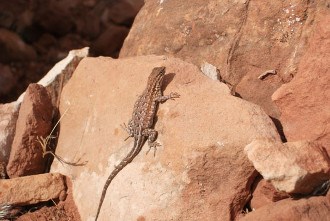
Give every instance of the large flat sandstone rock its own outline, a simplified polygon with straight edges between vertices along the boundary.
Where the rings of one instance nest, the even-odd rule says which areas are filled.
[[[164,82],[164,94],[177,91],[182,97],[168,101],[159,107],[155,129],[159,132],[158,141],[161,145],[154,156],[152,151],[147,155],[148,146],[144,146],[140,154],[125,168],[117,175],[109,187],[100,215],[100,220],[219,220],[231,220],[241,213],[250,196],[250,187],[257,174],[253,166],[243,152],[243,148],[255,138],[266,138],[276,141],[280,140],[273,123],[260,107],[230,95],[230,91],[226,85],[205,77],[196,66],[178,59],[168,58],[161,56],[146,56],[116,60],[109,58],[86,58],[82,60],[62,93],[60,107],[61,113],[67,112],[61,121],[59,138],[56,153],[67,160],[75,163],[87,161],[86,165],[79,167],[64,165],[55,160],[51,169],[71,177],[73,184],[73,196],[83,220],[94,220],[103,185],[111,172],[129,151],[133,144],[133,139],[124,140],[128,134],[121,128],[121,124],[127,123],[131,116],[134,103],[145,87],[147,78],[153,68],[159,66],[166,66],[167,72]]]

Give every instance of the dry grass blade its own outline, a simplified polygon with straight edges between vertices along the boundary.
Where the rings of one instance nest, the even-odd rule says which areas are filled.
[[[61,157],[56,154],[52,151],[47,151],[48,144],[50,139],[52,139],[56,138],[56,137],[52,135],[52,134],[57,126],[61,120],[65,115],[69,109],[68,107],[52,129],[50,133],[46,138],[38,136],[37,139],[41,146],[43,151],[43,157],[48,154],[50,154],[60,162],[63,164],[67,164],[73,166],[82,166],[86,164],[87,162],[87,161],[80,163],[79,164],[80,159],[79,158],[77,162],[69,162],[65,160]]]

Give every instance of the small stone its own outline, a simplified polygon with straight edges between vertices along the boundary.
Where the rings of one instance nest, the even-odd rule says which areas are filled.
[[[220,80],[220,71],[214,66],[213,65],[206,62],[204,62],[204,63],[201,67],[201,69],[202,73],[208,77],[213,80]]]

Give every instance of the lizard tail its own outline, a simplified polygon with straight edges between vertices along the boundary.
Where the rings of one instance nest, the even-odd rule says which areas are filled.
[[[137,140],[134,141],[134,146],[132,150],[129,153],[121,162],[118,166],[115,166],[115,168],[109,176],[103,188],[100,201],[98,207],[96,216],[95,221],[97,221],[103,202],[107,191],[108,187],[116,175],[128,164],[129,164],[140,151],[142,147],[145,140],[140,138],[137,142]]]
[[[129,162],[125,159],[117,166],[115,168],[106,181],[106,182],[103,189],[101,196],[100,202],[99,203],[97,212],[96,216],[95,221],[97,221],[100,211],[101,208],[107,191],[108,187],[112,181],[115,176],[126,166]]]

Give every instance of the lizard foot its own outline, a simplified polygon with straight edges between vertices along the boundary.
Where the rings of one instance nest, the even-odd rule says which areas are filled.
[[[146,155],[150,152],[151,148],[154,148],[154,157],[155,157],[157,149],[157,146],[161,146],[162,145],[157,142],[152,142],[154,143],[149,144],[149,148],[147,152],[146,151]]]

